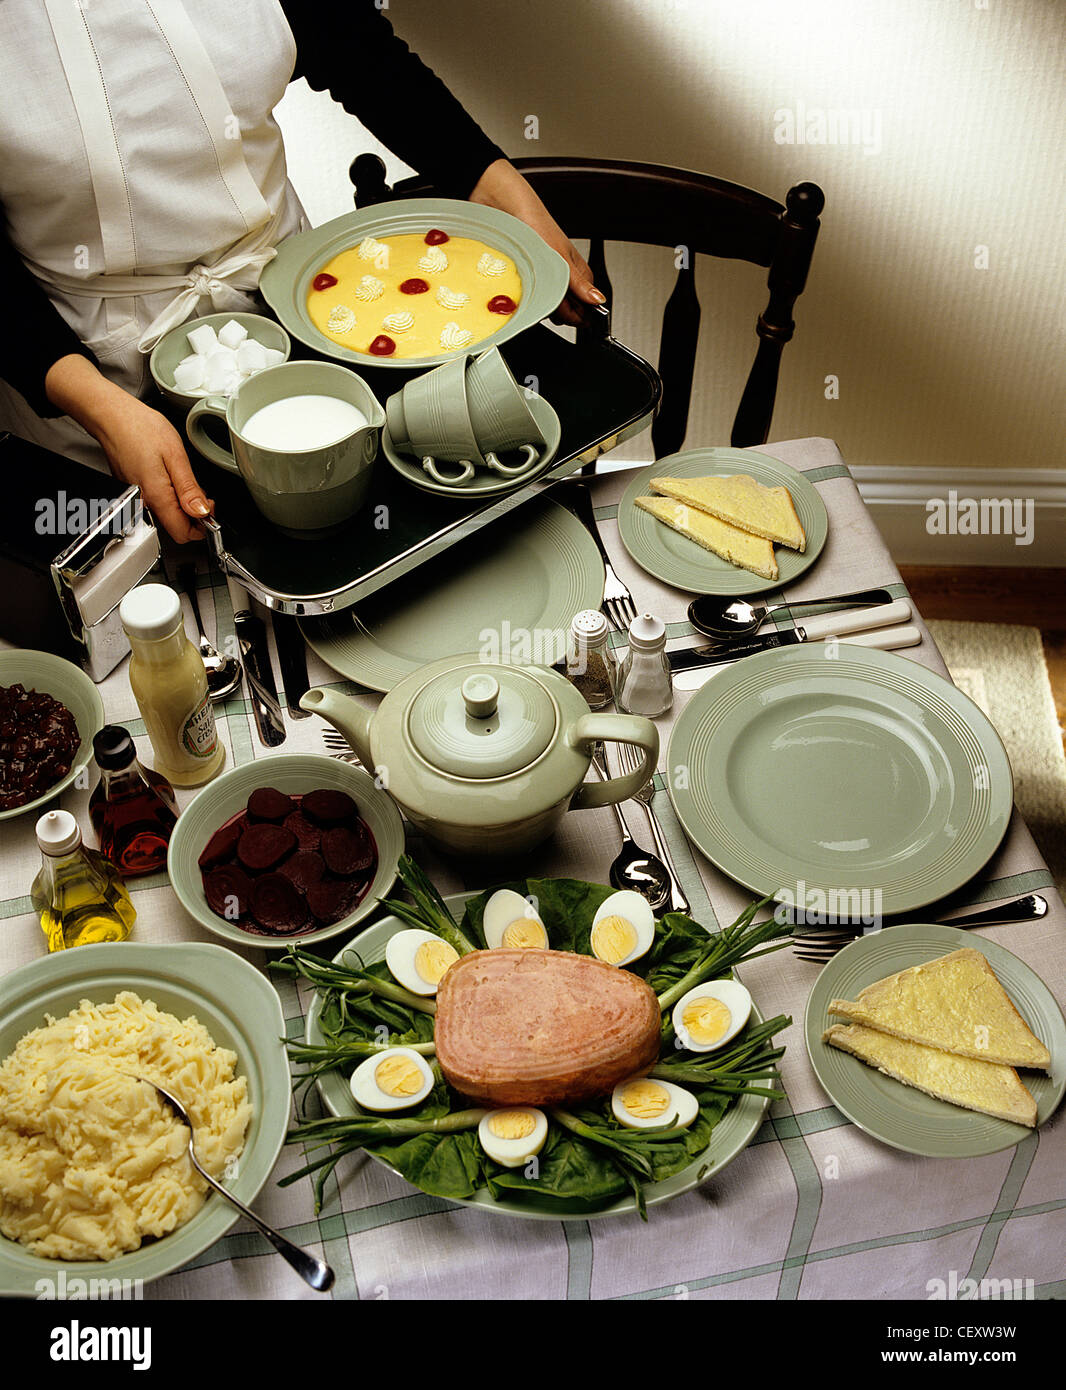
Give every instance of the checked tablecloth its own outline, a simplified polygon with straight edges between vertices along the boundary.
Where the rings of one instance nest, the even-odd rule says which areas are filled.
[[[949,1293],[968,1279],[1045,1298],[1066,1297],[1066,1123],[1061,1112],[1012,1150],[967,1160],[915,1158],[868,1137],[831,1106],[812,1073],[802,1037],[803,1010],[817,969],[785,950],[753,963],[741,973],[764,1016],[791,1014],[781,1072],[787,1100],[773,1104],[755,1140],[729,1167],[689,1194],[651,1209],[647,1226],[636,1215],[594,1220],[530,1221],[469,1209],[424,1195],[362,1155],[344,1158],[329,1185],[327,1205],[315,1217],[309,1180],[280,1190],[274,1180],[301,1165],[302,1154],[287,1148],[255,1206],[299,1243],[319,1246],[338,1273],[333,1299],[539,1299],[926,1300],[943,1284]],[[762,450],[803,471],[826,501],[829,537],[818,564],[787,590],[792,600],[880,586],[903,598],[907,592],[835,444],[812,438],[763,446]],[[1004,842],[985,870],[951,900],[921,912],[930,921],[941,911],[1041,891],[1053,908],[1043,921],[981,930],[1035,968],[1061,1003],[1066,997],[1066,910],[1024,824],[1016,813]],[[195,1263],[145,1289],[145,1299],[317,1299],[243,1220]],[[39,957],[44,942],[27,894],[39,862],[30,815],[3,825],[0,973]],[[619,845],[614,816],[607,809],[569,813],[556,837],[528,858],[528,876],[566,875],[603,882]],[[631,562],[616,537],[615,508],[630,474],[620,470],[593,481],[597,518],[615,568],[634,592],[637,608],[663,616],[672,639],[693,635],[684,617],[689,596],[656,582]],[[731,921],[750,897],[689,847],[662,789],[654,802],[697,919],[711,927]],[[214,940],[183,913],[164,875],[134,882],[136,941]],[[226,703],[218,720],[232,766],[271,756],[258,742],[245,699]],[[101,687],[108,719],[128,726],[146,757],[151,754],[123,664]],[[492,885],[466,882],[411,834],[408,846],[445,893]],[[219,577],[203,575],[201,601],[210,634],[212,597],[219,633],[232,631],[229,596]],[[322,751],[320,720],[287,721],[283,752]],[[290,1037],[302,1037],[307,997],[285,980],[279,986]],[[923,642],[901,654],[945,674],[940,654],[923,627]],[[310,656],[311,682],[357,690]],[[61,800],[88,832],[85,791],[72,791]],[[660,721],[664,756],[671,725],[691,696],[679,691],[671,714]],[[642,810],[630,802],[626,813],[638,839],[650,845]],[[242,954],[264,967],[267,953],[250,948]]]

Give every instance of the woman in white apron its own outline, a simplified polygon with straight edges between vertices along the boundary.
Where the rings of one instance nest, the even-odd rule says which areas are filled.
[[[442,87],[399,42],[371,0],[336,5],[286,5],[273,0],[2,0],[0,11],[0,194],[13,248],[91,357],[63,345],[44,378],[43,391],[60,416],[49,419],[8,381],[0,381],[0,428],[136,483],[159,521],[179,543],[199,535],[194,519],[212,508],[190,467],[183,441],[165,417],[138,399],[150,386],[146,355],[168,329],[198,314],[251,308],[260,273],[282,239],[307,225],[288,179],[281,135],[272,113],[294,71],[299,51],[293,29],[312,21],[335,44],[345,29],[403,64],[417,82],[437,84],[431,98],[440,106]],[[571,260],[573,290],[585,302],[602,302],[585,265],[524,181],[445,92],[464,137],[471,131],[484,169],[470,196],[522,216]],[[359,54],[341,47],[337,66],[359,82]],[[390,144],[387,117],[374,130]],[[29,330],[8,319],[8,335]]]

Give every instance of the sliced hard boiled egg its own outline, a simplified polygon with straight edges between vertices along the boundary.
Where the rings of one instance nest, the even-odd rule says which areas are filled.
[[[410,1048],[394,1047],[368,1058],[355,1069],[351,1078],[350,1087],[354,1099],[364,1109],[376,1112],[385,1112],[410,1108],[419,1104],[429,1095],[434,1083],[432,1070],[420,1054]]]
[[[478,1126],[478,1137],[482,1147],[489,1157],[505,1167],[519,1167],[542,1149],[548,1135],[548,1123],[544,1112],[536,1108],[516,1107],[491,1111],[483,1117]]]
[[[705,983],[690,990],[677,1001],[672,1013],[674,1031],[683,1046],[690,1051],[705,1052],[719,1048],[736,1036],[748,1020],[752,1006],[751,993],[737,981],[724,979]]]
[[[600,960],[612,965],[623,966],[629,964],[646,954],[654,941],[655,923],[651,907],[642,895],[633,890],[621,890],[608,897],[596,911],[593,921],[590,940],[592,953]]]
[[[531,902],[512,889],[499,889],[486,902],[483,914],[483,929],[488,948],[533,948],[546,949],[549,944],[547,932],[542,920]]]
[[[692,1093],[671,1082],[637,1076],[620,1083],[613,1089],[611,1103],[614,1116],[624,1126],[637,1129],[687,1127],[693,1123],[699,1111],[698,1101]]]
[[[454,947],[432,932],[413,928],[399,931],[387,942],[385,955],[387,967],[398,983],[413,993],[424,996],[436,994],[441,979],[446,971],[459,957]]]

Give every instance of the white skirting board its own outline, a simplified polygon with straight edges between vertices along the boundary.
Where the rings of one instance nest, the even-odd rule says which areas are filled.
[[[1066,469],[958,470],[919,467],[851,466],[850,470],[869,509],[897,564],[1055,568],[1066,567]],[[606,458],[598,460],[598,471],[649,466],[632,460],[614,464]]]
[[[858,487],[897,564],[1007,566],[1030,568],[1066,567],[1066,469],[956,470],[915,467],[859,466],[850,467]]]

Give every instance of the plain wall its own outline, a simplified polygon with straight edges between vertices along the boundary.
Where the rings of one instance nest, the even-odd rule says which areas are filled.
[[[785,351],[771,439],[830,435],[852,465],[1060,469],[1066,392],[1066,158],[1066,10],[1059,0],[778,0],[509,0],[389,0],[386,11],[398,33],[438,71],[507,154],[602,156],[678,165],[714,174],[782,199],[791,184],[811,179],[824,189],[827,203],[808,287],[796,306],[796,337]],[[687,445],[726,444],[755,346],[754,322],[766,299],[764,270],[703,259],[697,272],[704,321]],[[346,167],[360,149],[381,147],[331,100],[298,82],[277,109],[288,143],[291,176],[315,224],[352,208]],[[673,251],[611,246],[607,257],[616,295],[615,334],[653,362],[657,359],[661,308],[673,280]],[[629,442],[617,456],[651,457],[647,436]],[[393,176],[406,168],[390,157]]]

